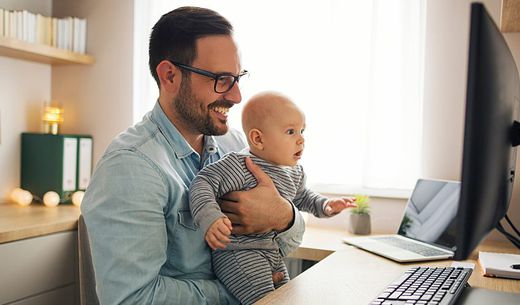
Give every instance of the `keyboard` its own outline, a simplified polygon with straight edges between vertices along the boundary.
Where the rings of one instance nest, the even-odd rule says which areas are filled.
[[[399,238],[397,238],[390,236],[386,236],[382,237],[373,237],[382,242],[419,254],[426,257],[431,256],[447,255],[447,252],[425,245],[418,243]]]
[[[467,282],[472,272],[471,268],[451,267],[442,267],[438,268],[430,267],[415,267],[406,271],[395,281],[388,285],[384,291],[379,294],[369,305],[407,305],[411,304],[432,305],[449,305],[454,304],[462,291],[467,285]]]

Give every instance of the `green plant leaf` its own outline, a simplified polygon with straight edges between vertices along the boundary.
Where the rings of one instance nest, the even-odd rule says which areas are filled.
[[[357,205],[357,207],[353,208],[350,209],[350,212],[354,214],[370,214],[370,210],[369,201],[370,199],[368,195],[355,194],[356,201],[355,202]]]

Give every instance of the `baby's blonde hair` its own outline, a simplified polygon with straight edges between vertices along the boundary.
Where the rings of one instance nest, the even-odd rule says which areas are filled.
[[[242,129],[247,136],[250,130],[255,128],[261,130],[266,123],[266,118],[271,118],[278,114],[281,105],[289,105],[296,107],[289,97],[278,92],[272,91],[265,91],[257,94],[250,98],[243,107],[242,114]]]

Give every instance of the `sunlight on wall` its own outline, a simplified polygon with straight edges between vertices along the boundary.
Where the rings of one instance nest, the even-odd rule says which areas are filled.
[[[146,48],[150,29],[161,15],[179,6],[192,5],[212,8],[231,21],[235,29],[235,37],[241,51],[242,67],[250,71],[250,77],[240,85],[244,101],[261,90],[276,90],[289,96],[307,113],[306,148],[302,162],[308,175],[308,183],[317,187],[328,185],[327,191],[343,193],[368,189],[412,189],[419,172],[422,114],[422,89],[423,1],[402,0],[344,1],[244,1],[222,1],[153,1],[149,5],[148,21],[143,22],[142,9],[136,17],[136,24],[140,24],[136,34],[143,41],[135,47]],[[158,95],[156,86],[146,67],[141,65],[141,69],[136,75],[148,74],[146,79],[148,90],[136,104],[135,121],[140,120],[143,114],[152,108]],[[230,111],[230,125],[240,130],[241,104]]]

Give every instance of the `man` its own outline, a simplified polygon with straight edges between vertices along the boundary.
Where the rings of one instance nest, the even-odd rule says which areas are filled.
[[[232,36],[232,27],[226,19],[211,10],[191,7],[182,7],[162,16],[153,29],[150,40],[150,69],[159,87],[160,94],[158,102],[142,121],[119,135],[110,145],[98,164],[84,198],[81,208],[91,240],[91,247],[98,294],[101,304],[233,304],[237,302],[215,278],[212,272],[209,249],[204,241],[203,234],[193,223],[188,204],[188,189],[191,181],[202,167],[219,159],[227,152],[240,150],[246,145],[236,131],[227,129],[227,114],[230,108],[242,100],[238,83],[242,74],[237,47]],[[269,177],[249,160],[248,166],[258,181],[258,186],[250,191],[229,193],[221,203],[221,208],[233,223],[235,234],[274,231],[280,232],[276,239],[283,255],[295,249],[300,241],[303,233],[303,219],[293,209],[292,205],[280,196]],[[281,276],[274,273],[274,281]]]

